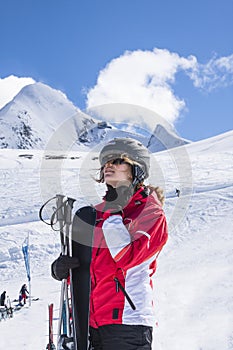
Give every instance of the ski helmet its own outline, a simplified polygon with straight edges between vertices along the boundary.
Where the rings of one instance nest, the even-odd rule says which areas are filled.
[[[150,157],[148,149],[139,141],[131,138],[115,138],[110,141],[104,146],[99,155],[99,160],[102,168],[108,161],[124,156],[128,158],[137,164],[141,167],[144,173],[144,178],[147,178],[149,175],[150,161]]]

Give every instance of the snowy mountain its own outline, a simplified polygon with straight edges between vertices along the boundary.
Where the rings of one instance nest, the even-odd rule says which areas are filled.
[[[70,102],[62,92],[53,89],[46,85],[41,83],[35,83],[24,87],[17,95],[14,99],[1,109],[0,114],[0,122],[1,126],[0,139],[0,148],[37,149],[44,149],[50,138],[59,127],[62,128],[64,123],[69,123],[69,135],[63,136],[71,138],[74,133],[76,139],[85,131],[87,127],[91,127],[95,122],[83,113]]]
[[[164,209],[168,220],[170,233],[168,242],[158,259],[158,267],[154,280],[155,301],[158,324],[155,328],[153,350],[233,350],[233,336],[232,332],[233,316],[233,257],[232,253],[233,239],[233,223],[232,219],[233,197],[233,148],[233,131],[215,137],[154,154],[152,160],[154,170],[148,182],[164,186],[166,197]],[[98,167],[98,163],[90,150],[70,153],[65,159],[47,158],[42,150],[1,149],[0,154],[1,197],[0,210],[0,291],[6,290],[11,299],[17,298],[21,285],[27,281],[21,246],[25,238],[29,235],[32,293],[33,297],[39,297],[38,301],[16,313],[12,319],[0,322],[0,348],[11,350],[45,349],[48,342],[48,317],[47,304],[53,302],[55,310],[54,320],[55,326],[54,330],[56,338],[60,283],[50,278],[50,264],[58,256],[60,249],[59,234],[38,220],[38,211],[48,194],[43,192],[42,182],[47,181],[51,186],[49,195],[61,193],[71,196],[77,199],[75,208],[100,201],[104,189],[95,184],[92,177]],[[181,192],[180,197],[176,197],[174,188],[179,188]]]
[[[168,149],[181,146],[190,143],[190,141],[184,139],[178,136],[175,132],[176,131],[166,129],[165,127],[159,124],[158,124],[155,129],[153,134],[152,134],[150,138],[147,146],[149,150],[153,153],[158,151],[162,151]]]
[[[124,136],[132,136],[140,140],[145,146],[149,145],[152,152],[163,150],[170,148],[176,147],[182,144],[187,143],[177,135],[164,127],[158,125],[154,133],[141,131],[137,126],[133,126],[138,113],[137,108],[131,118],[131,125],[129,128],[129,123],[123,123],[111,124],[104,119],[105,115],[96,117],[87,113],[84,113],[72,104],[63,93],[39,82],[24,87],[15,98],[0,110],[0,148],[17,149],[45,149],[47,146],[54,150],[64,150],[68,149],[75,144],[85,147],[92,147],[105,139],[116,137],[123,132]],[[113,104],[107,112],[109,113],[117,107]],[[141,119],[146,118],[146,112],[143,112]],[[126,110],[125,104],[121,107]]]

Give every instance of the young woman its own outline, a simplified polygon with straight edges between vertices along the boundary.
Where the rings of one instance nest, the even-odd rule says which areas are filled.
[[[156,258],[167,240],[167,226],[165,216],[162,209],[163,197],[161,190],[144,184],[144,180],[149,176],[150,158],[148,150],[139,141],[129,138],[116,138],[105,145],[101,151],[99,157],[101,168],[99,182],[106,183],[107,191],[102,203],[96,206],[97,212],[97,218],[94,231],[94,242],[92,252],[92,260],[90,269],[91,275],[90,320],[90,332],[91,350],[151,350],[152,344],[152,331],[155,324],[155,317],[153,307],[153,295],[151,277],[156,269]],[[75,262],[58,259],[52,264],[52,276],[60,280],[68,276],[68,269],[75,267]]]

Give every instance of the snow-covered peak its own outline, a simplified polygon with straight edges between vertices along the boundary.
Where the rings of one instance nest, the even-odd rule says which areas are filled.
[[[39,82],[32,84],[28,85],[22,88],[18,94],[14,98],[14,99],[1,109],[0,114],[1,117],[4,116],[7,110],[12,110],[16,109],[16,106],[26,109],[31,112],[38,112],[42,117],[45,111],[51,111],[51,119],[55,118],[60,122],[65,118],[62,117],[60,112],[63,111],[67,114],[67,110],[74,113],[77,109],[68,99],[65,94],[58,90],[53,89],[47,85]],[[59,113],[53,113],[57,110],[59,110]],[[9,118],[9,115],[6,116]]]
[[[178,136],[173,130],[167,129],[163,126],[161,124],[157,124],[157,125],[153,134],[150,138],[149,140],[148,147],[152,153],[157,151],[161,151],[172,148],[184,145],[185,144],[190,143],[190,141],[184,139]]]
[[[78,136],[84,129],[84,125],[91,122],[91,118],[87,118],[80,110],[71,103],[63,93],[48,86],[42,83],[36,83],[24,87],[15,97],[15,98],[0,110],[0,121],[1,125],[0,136],[0,148],[16,148],[27,149],[32,148],[39,149],[43,149],[52,135],[63,123],[69,119],[72,119],[79,115],[78,122],[76,122],[76,131]]]

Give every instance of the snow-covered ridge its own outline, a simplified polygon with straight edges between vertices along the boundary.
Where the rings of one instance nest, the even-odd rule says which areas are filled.
[[[19,92],[15,98],[0,110],[0,148],[23,149],[45,149],[45,147],[53,142],[52,147],[59,149],[63,149],[67,147],[68,143],[80,145],[87,147],[92,147],[105,139],[116,137],[120,134],[124,136],[132,136],[140,140],[154,152],[164,150],[168,148],[177,147],[188,142],[161,125],[157,125],[155,131],[147,135],[138,133],[138,129],[133,127],[130,130],[126,128],[121,128],[119,124],[109,124],[103,119],[94,118],[93,116],[83,112],[75,106],[63,93],[48,86],[42,83],[36,83],[26,86]],[[114,104],[111,108],[117,108]]]

